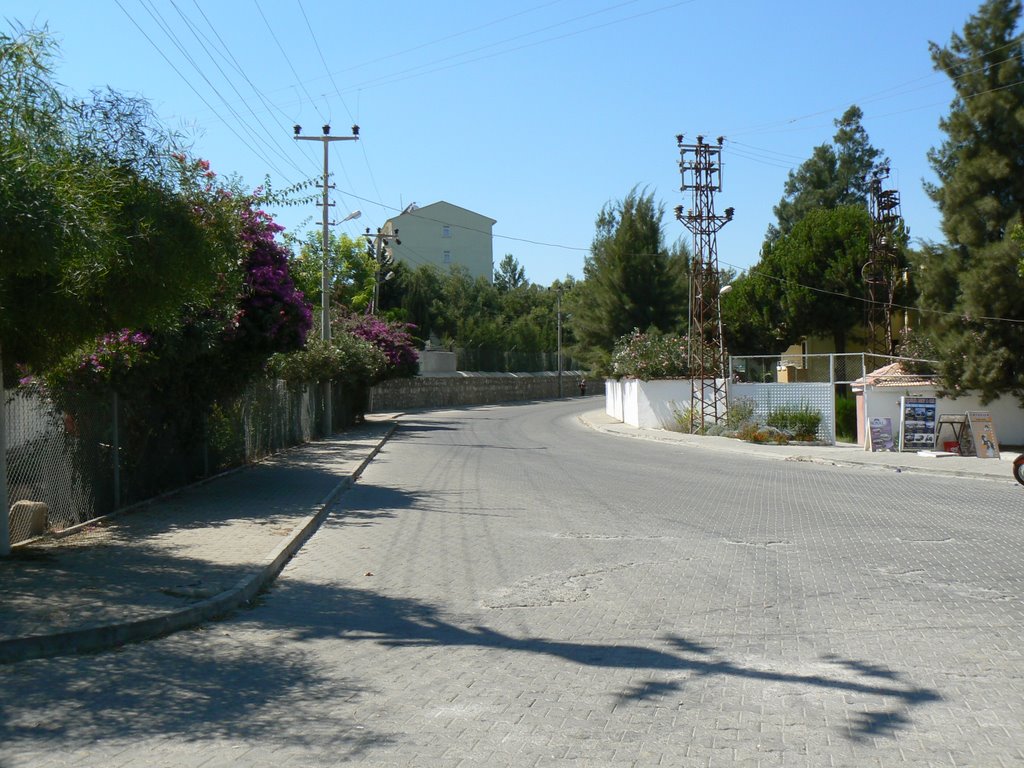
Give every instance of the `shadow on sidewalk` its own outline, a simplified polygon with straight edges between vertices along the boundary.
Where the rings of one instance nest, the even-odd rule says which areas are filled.
[[[84,746],[93,748],[152,738],[179,745],[215,739],[248,747],[259,741],[308,748],[354,758],[370,749],[394,742],[396,735],[383,734],[337,715],[338,701],[357,701],[374,693],[345,677],[342,670],[326,669],[320,661],[292,648],[276,648],[272,642],[239,642],[218,625],[158,642],[143,644],[128,651],[18,665],[5,671],[4,696],[0,698],[0,742],[15,755],[19,746],[73,751]]]

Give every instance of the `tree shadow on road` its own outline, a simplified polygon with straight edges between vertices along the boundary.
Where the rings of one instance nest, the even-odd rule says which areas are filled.
[[[808,673],[753,666],[724,658],[715,648],[677,636],[665,636],[658,641],[664,648],[633,645],[568,642],[542,637],[516,637],[479,625],[464,627],[446,619],[435,606],[415,600],[390,597],[368,590],[283,581],[273,588],[284,602],[305,607],[301,612],[289,612],[287,624],[273,628],[301,640],[335,637],[355,641],[368,641],[391,647],[431,646],[487,648],[557,657],[576,665],[650,671],[654,673],[688,673],[692,677],[727,677],[826,690],[841,694],[877,697],[881,710],[865,713],[855,721],[850,737],[857,740],[875,735],[891,735],[911,722],[909,714],[913,708],[943,699],[937,691],[899,681],[899,674],[863,661],[826,657]],[[619,702],[638,701],[658,697],[679,689],[680,683],[651,678],[615,695]],[[241,619],[261,624],[275,624],[271,616],[254,612]]]

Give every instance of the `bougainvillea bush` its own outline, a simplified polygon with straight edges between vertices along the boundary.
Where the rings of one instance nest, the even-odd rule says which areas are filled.
[[[244,264],[244,286],[227,337],[228,341],[252,350],[270,353],[301,349],[312,324],[311,309],[302,292],[297,289],[289,272],[288,250],[275,241],[275,235],[284,230],[263,210],[244,209],[241,214],[242,223],[241,238],[248,251]]]
[[[366,340],[382,351],[387,361],[387,367],[384,373],[384,378],[414,377],[418,369],[418,354],[411,334],[415,326],[408,323],[385,320],[373,315],[352,315],[341,320],[337,326],[359,338]]]

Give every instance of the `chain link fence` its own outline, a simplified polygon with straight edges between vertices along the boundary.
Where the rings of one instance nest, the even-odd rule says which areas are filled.
[[[730,357],[730,376],[733,381],[755,383],[817,383],[850,384],[878,369],[895,362],[904,362],[916,371],[923,367],[933,370],[934,366],[932,362],[865,353],[831,354],[804,354],[734,357]]]
[[[456,348],[456,367],[458,371],[475,372],[558,372],[558,352],[529,352],[481,348]],[[562,360],[562,371],[586,369],[580,362],[563,353]]]
[[[10,542],[14,544],[48,531],[59,531],[224,470],[323,436],[324,396],[320,385],[290,387],[283,382],[265,380],[254,383],[238,399],[215,405],[207,414],[190,414],[188,409],[152,397],[118,393],[46,395],[32,388],[7,389],[1,398],[6,432],[7,491],[10,508]],[[365,411],[366,392],[332,385],[333,431],[350,425]]]

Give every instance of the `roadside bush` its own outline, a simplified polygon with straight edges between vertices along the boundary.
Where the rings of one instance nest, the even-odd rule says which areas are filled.
[[[835,404],[836,414],[836,425],[837,439],[844,442],[856,442],[856,399],[851,395],[843,395],[836,398]]]
[[[350,333],[338,333],[328,342],[318,339],[309,339],[303,349],[285,354],[276,354],[270,358],[267,368],[269,374],[296,386],[312,382],[336,381],[355,387],[367,387],[380,379],[388,365],[385,353],[369,342]]]
[[[726,422],[729,429],[734,430],[738,430],[744,425],[752,421],[756,407],[755,401],[751,398],[736,398],[729,403]]]
[[[656,332],[648,333],[635,329],[630,333],[623,336],[615,343],[612,355],[612,374],[614,378],[634,378],[642,380],[648,380],[672,378],[684,378],[690,375],[688,360],[688,343],[685,336],[661,334]]]
[[[821,413],[806,404],[798,407],[788,406],[780,406],[772,409],[765,420],[766,425],[792,434],[798,440],[809,440],[814,439],[822,418]]]

